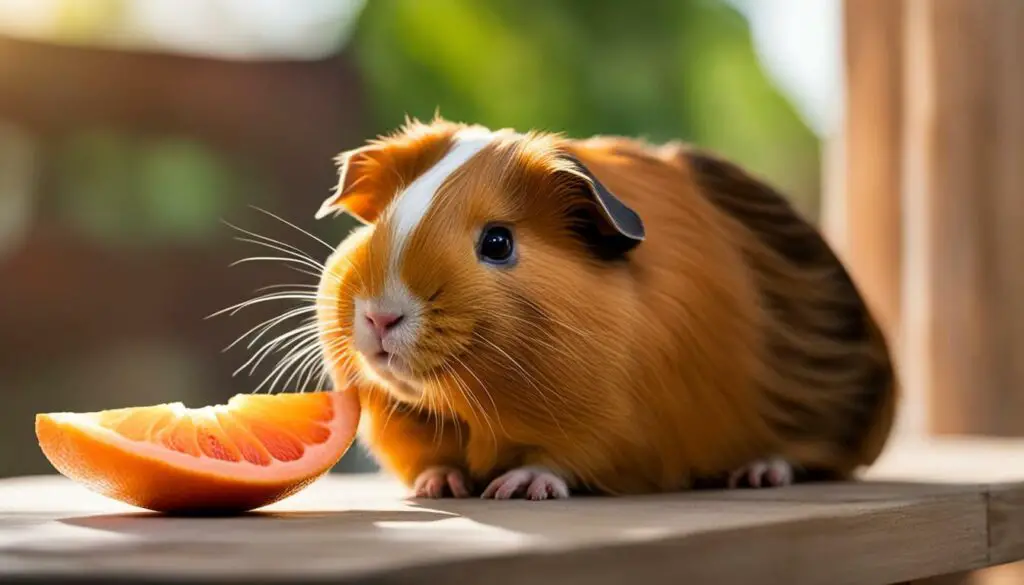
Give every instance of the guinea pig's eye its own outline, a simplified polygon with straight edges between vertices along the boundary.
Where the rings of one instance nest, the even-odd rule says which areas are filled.
[[[513,258],[515,250],[512,231],[508,227],[495,225],[485,228],[480,238],[477,251],[480,258],[487,263],[502,265],[510,263]]]

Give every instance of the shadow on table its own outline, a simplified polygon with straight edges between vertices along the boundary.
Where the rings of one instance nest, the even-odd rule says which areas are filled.
[[[524,535],[556,540],[587,534],[613,534],[619,537],[652,537],[677,531],[680,525],[703,529],[725,524],[749,524],[753,521],[784,521],[806,514],[822,515],[834,511],[866,511],[899,503],[905,504],[964,497],[965,492],[971,492],[978,484],[927,483],[904,481],[832,482],[798,484],[781,488],[751,489],[703,489],[686,492],[617,498],[590,495],[563,500],[530,501],[516,500],[498,502],[473,499],[411,500],[413,504],[424,510],[461,517],[480,524]],[[979,491],[976,495],[980,506],[983,497]]]
[[[753,518],[783,520],[803,513],[820,514],[841,504],[868,511],[876,506],[962,496],[966,486],[960,485],[871,481],[862,483],[806,484],[773,489],[701,490],[680,494],[663,494],[626,498],[589,496],[539,502],[519,500],[499,501],[476,499],[404,500],[405,508],[381,510],[257,511],[235,516],[211,518],[179,517],[145,512],[72,517],[61,519],[62,524],[141,537],[166,538],[179,534],[192,534],[208,520],[221,536],[226,530],[243,539],[247,533],[263,532],[272,523],[274,534],[304,537],[308,534],[320,534],[332,538],[387,538],[380,532],[382,528],[409,528],[433,522],[460,519],[508,533],[557,540],[586,533],[632,537],[653,536],[678,529],[679,523],[695,527],[737,523],[746,525]],[[390,506],[396,502],[381,502]]]
[[[197,517],[170,516],[153,512],[145,512],[71,517],[59,519],[60,523],[71,526],[144,537],[148,535],[166,535],[177,527],[189,526],[194,528],[197,523],[207,522],[216,523],[217,530],[251,530],[271,519],[279,530],[296,531],[308,529],[327,528],[352,534],[364,533],[376,529],[380,523],[400,522],[405,523],[431,522],[455,517],[455,514],[438,510],[418,509],[403,510],[361,510],[270,512],[255,511],[233,516]]]

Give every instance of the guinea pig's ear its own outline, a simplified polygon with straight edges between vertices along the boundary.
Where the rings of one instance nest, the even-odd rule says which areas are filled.
[[[559,172],[568,175],[575,185],[574,191],[582,193],[590,205],[580,207],[579,217],[584,221],[584,235],[596,245],[596,249],[604,256],[614,257],[625,253],[637,246],[645,239],[645,228],[640,216],[607,188],[581,161],[570,155],[563,155],[567,165],[561,168]]]
[[[315,215],[315,219],[321,219],[335,213],[346,212],[363,223],[371,223],[376,220],[381,207],[376,199],[375,190],[372,181],[373,171],[380,166],[380,157],[385,147],[379,144],[371,144],[341,153],[335,158],[339,171],[339,181],[332,195],[325,200]]]

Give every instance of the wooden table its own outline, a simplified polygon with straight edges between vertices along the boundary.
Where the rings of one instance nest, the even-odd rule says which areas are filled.
[[[713,491],[634,498],[585,498],[547,502],[459,500],[408,501],[399,485],[378,476],[331,476],[292,498],[257,513],[235,518],[205,519],[164,518],[109,501],[56,476],[0,480],[0,582],[127,583],[433,583],[618,584],[691,583],[879,585],[912,581],[1024,559],[1024,443],[958,442],[901,445],[890,450],[862,483],[798,486],[773,490]]]

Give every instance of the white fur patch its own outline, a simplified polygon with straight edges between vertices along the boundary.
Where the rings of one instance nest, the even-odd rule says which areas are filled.
[[[436,198],[437,190],[453,173],[494,140],[495,134],[486,129],[474,127],[459,131],[454,137],[454,145],[444,157],[410,184],[392,203],[391,217],[391,245],[390,256],[391,276],[395,277],[404,250],[411,235],[427,214]]]

